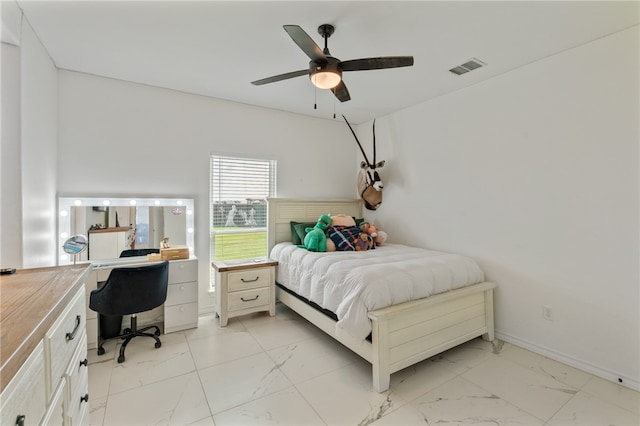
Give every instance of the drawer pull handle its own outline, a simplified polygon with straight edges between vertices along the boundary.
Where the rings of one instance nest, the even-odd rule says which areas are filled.
[[[88,365],[88,360],[86,357],[84,360],[79,362],[80,366],[82,366],[87,367]]]
[[[254,296],[256,297],[250,299],[246,299],[243,297],[241,297],[241,300],[244,302],[253,301],[258,299],[259,297],[259,295]]]
[[[258,275],[255,279],[251,280],[246,280],[243,278],[241,278],[241,281],[244,283],[255,282],[259,280],[259,276]]]
[[[24,426],[26,417],[25,415],[18,415],[16,419],[16,426]]]
[[[66,333],[66,341],[70,341],[74,339],[76,334],[80,327],[81,323],[81,317],[82,316],[78,315],[76,317],[76,324],[74,329],[72,333]]]
[[[85,395],[80,398],[80,402],[82,403],[83,402],[88,402],[89,400],[89,396],[87,392]]]

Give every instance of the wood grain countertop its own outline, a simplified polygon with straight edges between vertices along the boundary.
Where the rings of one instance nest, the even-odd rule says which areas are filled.
[[[93,229],[88,231],[88,233],[101,233],[120,232],[124,232],[129,231],[133,228],[129,227],[110,227],[112,228],[107,228]]]
[[[225,272],[229,271],[250,269],[267,267],[272,266],[278,266],[278,261],[266,258],[259,258],[257,259],[251,259],[237,260],[222,262],[212,262],[212,266],[214,267],[217,272]]]
[[[0,276],[0,393],[4,389],[70,301],[77,291],[84,283],[91,270],[91,266],[87,264],[17,270],[16,274]]]

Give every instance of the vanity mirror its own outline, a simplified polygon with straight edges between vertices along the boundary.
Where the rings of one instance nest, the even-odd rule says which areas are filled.
[[[187,246],[193,256],[194,240],[194,199],[162,198],[74,197],[59,197],[58,202],[59,221],[58,226],[58,265],[65,265],[73,262],[73,258],[63,250],[64,243],[71,235],[82,234],[88,237],[88,250],[82,253],[78,260],[100,260],[118,258],[123,249],[137,249],[160,248],[164,239],[168,238],[169,247]]]

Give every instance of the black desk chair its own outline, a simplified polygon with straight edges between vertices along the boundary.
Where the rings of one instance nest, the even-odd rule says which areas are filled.
[[[120,253],[119,257],[122,258],[126,257],[145,256],[149,254],[155,254],[160,253],[160,249],[158,248],[144,248],[142,249],[130,249],[124,250]]]
[[[150,310],[165,303],[167,294],[169,261],[160,263],[135,267],[113,268],[104,286],[91,292],[89,308],[103,315],[116,316],[131,314],[131,327],[124,330],[122,334],[104,339],[99,335],[97,355],[105,354],[103,343],[113,338],[119,338],[124,339],[119,354],[118,363],[124,362],[126,345],[135,337],[140,336],[152,337],[156,341],[155,348],[161,348],[161,342],[159,338],[160,330],[158,326],[149,326],[138,330],[136,314],[142,312]],[[144,332],[151,329],[155,329],[154,334]]]

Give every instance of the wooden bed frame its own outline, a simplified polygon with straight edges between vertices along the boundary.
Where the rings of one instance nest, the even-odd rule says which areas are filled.
[[[494,340],[493,295],[494,283],[484,282],[470,286],[425,298],[373,311],[368,314],[372,324],[372,341],[358,341],[347,334],[336,332],[335,321],[294,296],[277,288],[276,297],[284,304],[372,364],[373,376],[373,388],[378,392],[389,390],[390,374],[479,336],[490,341]],[[289,199],[269,199],[269,224],[268,233],[269,251],[278,242],[291,241],[290,221],[315,222],[320,214],[346,214],[362,218],[362,205],[360,200],[340,200],[328,201]]]

